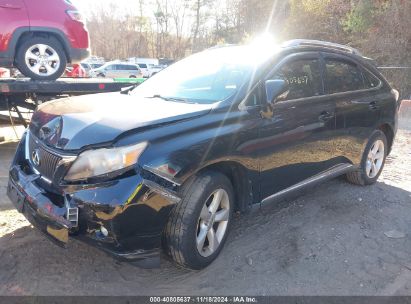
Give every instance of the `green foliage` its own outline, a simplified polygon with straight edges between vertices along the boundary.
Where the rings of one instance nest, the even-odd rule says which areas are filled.
[[[357,5],[354,6],[351,11],[347,14],[345,19],[342,22],[343,27],[346,32],[355,33],[363,33],[369,30],[372,24],[375,13],[376,8],[374,4],[374,1],[370,0],[360,0]]]
[[[331,1],[332,0],[302,0],[301,3],[306,12],[312,13],[313,14],[322,15],[326,12]]]

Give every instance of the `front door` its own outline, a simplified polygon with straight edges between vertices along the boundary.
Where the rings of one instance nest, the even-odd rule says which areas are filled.
[[[263,122],[259,136],[260,145],[261,195],[262,199],[304,180],[329,168],[334,164],[333,160],[335,149],[333,142],[333,138],[335,130],[335,103],[322,93],[324,93],[322,77],[321,61],[318,53],[312,52],[296,55],[291,55],[280,62],[267,79],[284,79],[288,84],[288,91],[277,99],[263,115]]]

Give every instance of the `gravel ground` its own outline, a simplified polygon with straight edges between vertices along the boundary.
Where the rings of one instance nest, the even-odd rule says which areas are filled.
[[[68,249],[62,249],[54,245],[29,225],[25,219],[13,209],[5,194],[8,168],[16,143],[0,145],[0,295],[239,295],[411,295],[411,131],[400,130],[393,151],[388,160],[379,182],[370,187],[359,187],[347,183],[341,178],[317,186],[298,198],[267,206],[250,214],[237,216],[225,247],[220,256],[210,267],[201,271],[187,271],[176,267],[164,257],[160,269],[141,269],[114,260],[98,250],[78,242],[71,242]]]

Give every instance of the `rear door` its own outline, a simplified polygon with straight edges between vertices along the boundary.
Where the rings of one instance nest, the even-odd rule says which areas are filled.
[[[120,64],[121,65],[117,65],[116,77],[121,78],[128,78],[132,75],[134,74],[130,65]]]
[[[379,88],[381,83],[377,78],[361,67],[358,63],[343,55],[323,53],[324,62],[325,86],[326,93],[336,101],[336,135],[335,142],[337,155],[351,162],[359,163],[365,143],[372,132],[376,128],[380,119],[381,95]]]
[[[11,38],[15,30],[22,27],[29,27],[29,21],[27,11],[23,0],[0,0],[0,57],[3,57],[1,53],[8,50]]]
[[[335,103],[323,95],[323,87],[321,63],[319,52],[310,52],[296,55],[290,55],[276,66],[268,79],[284,79],[289,85],[288,93],[279,98],[272,107],[272,112],[262,116],[264,121],[260,131],[261,193],[263,198],[289,187],[331,167],[334,154],[333,138],[335,130]]]
[[[128,65],[126,66],[128,70],[128,75],[127,77],[133,76],[134,77],[139,77],[140,75],[140,68],[139,70],[138,66],[134,65]]]

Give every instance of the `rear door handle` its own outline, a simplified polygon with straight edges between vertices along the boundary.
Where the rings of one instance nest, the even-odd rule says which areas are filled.
[[[333,118],[334,116],[334,114],[327,111],[323,111],[320,115],[318,119],[323,122],[325,122]]]
[[[373,101],[369,103],[369,109],[373,111],[378,110],[379,107],[376,101]]]

